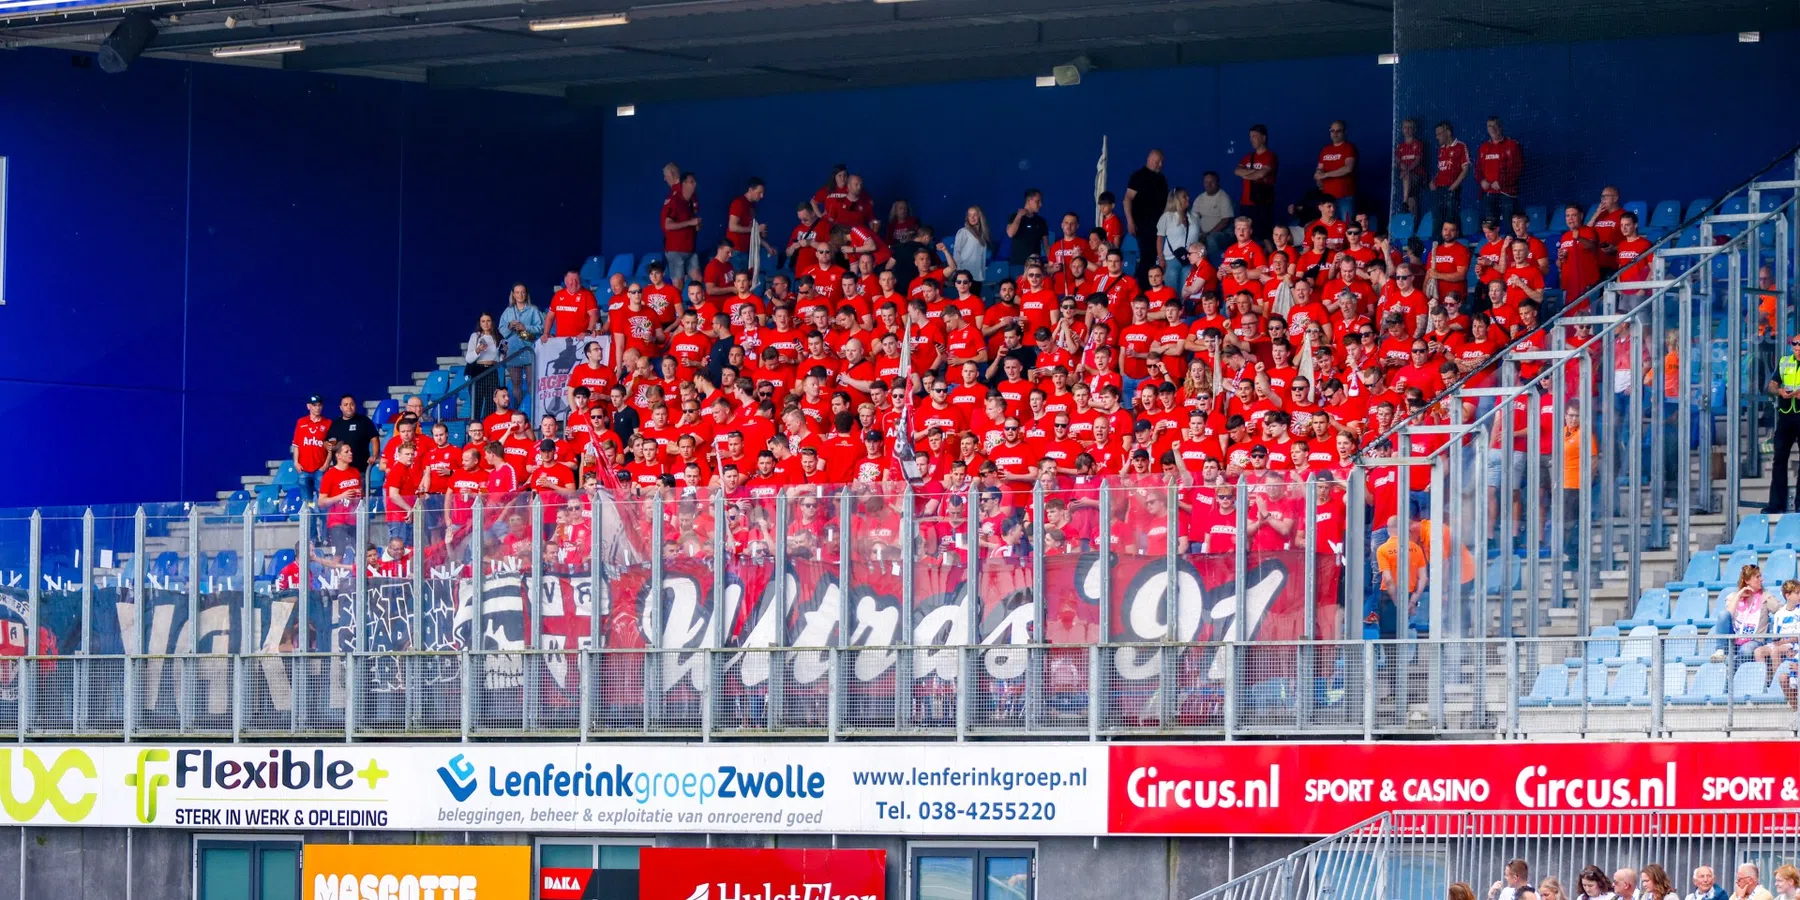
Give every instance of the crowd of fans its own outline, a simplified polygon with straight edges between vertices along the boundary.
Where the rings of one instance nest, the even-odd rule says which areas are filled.
[[[1428,201],[1440,224],[1429,240],[1393,241],[1357,194],[1358,156],[1342,122],[1332,123],[1308,192],[1278,211],[1274,187],[1279,162],[1259,124],[1232,176],[1241,182],[1235,205],[1215,171],[1202,173],[1198,192],[1169,184],[1158,149],[1130,176],[1123,200],[1103,194],[1097,221],[1067,211],[1051,225],[1043,192],[1029,188],[999,230],[974,206],[946,241],[899,199],[881,217],[861,178],[841,165],[795,209],[796,222],[780,241],[757,213],[767,187],[754,177],[726,206],[724,238],[703,254],[698,177],[670,163],[659,217],[665,244],[642,283],[614,273],[599,296],[572,270],[541,312],[521,283],[500,315],[484,314],[469,346],[470,374],[487,377],[461,446],[413,400],[384,441],[347,396],[334,422],[314,396],[293,437],[293,457],[339,543],[379,468],[385,520],[404,524],[418,511],[433,542],[456,541],[475,497],[484,496],[496,541],[518,514],[514,498],[541,495],[553,541],[582,542],[584,516],[564,508],[586,488],[668,500],[667,550],[709,547],[714,513],[697,499],[725,492],[731,550],[751,553],[775,540],[770,500],[779,493],[818,499],[821,485],[857,485],[878,518],[899,508],[899,486],[914,487],[916,533],[859,529],[855,541],[930,554],[1024,557],[1031,548],[1033,487],[1048,497],[1043,553],[1097,548],[1099,481],[1123,488],[1112,504],[1112,549],[1159,552],[1172,525],[1183,553],[1304,548],[1336,556],[1344,544],[1344,478],[1358,452],[1393,449],[1383,437],[1400,417],[1447,422],[1446,388],[1465,379],[1493,379],[1494,354],[1518,338],[1543,346],[1539,326],[1560,302],[1545,287],[1553,271],[1568,299],[1622,268],[1647,267],[1649,242],[1610,186],[1591,216],[1568,204],[1561,237],[1546,245],[1517,203],[1522,150],[1490,119],[1487,140],[1473,153],[1439,122],[1434,166],[1410,119],[1391,161],[1406,209]],[[1402,538],[1389,526],[1400,507],[1427,489],[1430,470],[1417,466],[1405,486],[1397,469],[1372,469],[1367,480],[1375,593],[1390,608],[1422,593],[1434,528],[1419,515],[1405,537],[1410,574],[1404,591],[1396,583]],[[511,353],[550,337],[586,337],[585,360],[569,375],[564,418],[522,413],[523,373],[496,371]],[[1548,459],[1554,441],[1580,455],[1579,419],[1556,423],[1545,400],[1540,447],[1528,448],[1522,407],[1514,446],[1489,451]],[[797,502],[787,541],[805,551],[835,522],[831,504]],[[1469,179],[1479,186],[1482,234],[1461,234],[1460,200]],[[964,545],[965,496],[979,504],[979,548]],[[780,257],[759,282],[746,262],[761,247]],[[1237,533],[1238,483],[1251,484],[1246,534]],[[1317,516],[1303,524],[1305,481],[1316,481]],[[998,284],[983,282],[1004,247],[1008,269]],[[1407,455],[1428,455],[1433,437],[1415,436]],[[1573,328],[1570,345],[1590,339],[1590,328]],[[1174,515],[1167,508],[1168,484],[1178,485]]]
[[[1704,865],[1696,867],[1691,876],[1692,891],[1684,894],[1676,888],[1662,865],[1655,863],[1646,864],[1641,871],[1623,867],[1610,875],[1596,865],[1585,866],[1575,880],[1575,898],[1556,877],[1545,878],[1533,887],[1528,863],[1522,859],[1513,859],[1504,866],[1502,878],[1493,883],[1487,892],[1487,900],[1792,900],[1800,895],[1800,871],[1790,864],[1782,864],[1774,871],[1774,892],[1762,885],[1760,868],[1752,863],[1741,864],[1735,870],[1733,883],[1729,889],[1719,884],[1714,868]],[[1474,890],[1469,884],[1460,882],[1449,887],[1448,900],[1475,900]]]

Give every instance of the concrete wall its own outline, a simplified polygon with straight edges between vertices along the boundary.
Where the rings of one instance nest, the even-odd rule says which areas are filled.
[[[20,895],[19,861],[21,828],[0,828],[0,900],[191,900],[193,896],[193,832],[141,828],[131,832],[128,869],[126,832],[122,829],[25,828],[24,894]],[[1036,900],[1117,900],[1128,885],[1132,900],[1185,900],[1228,879],[1305,846],[1303,841],[1260,839],[1228,839],[1092,838],[1055,837],[1032,840],[971,842],[1036,844],[1038,865]],[[884,849],[889,854],[888,895],[893,900],[910,900],[907,883],[908,839],[880,836],[842,836],[835,841],[823,835],[719,835],[711,838],[710,847],[823,847]],[[508,832],[314,832],[301,835],[308,844],[532,844],[534,835]],[[670,835],[656,839],[657,847],[709,847],[705,835]]]

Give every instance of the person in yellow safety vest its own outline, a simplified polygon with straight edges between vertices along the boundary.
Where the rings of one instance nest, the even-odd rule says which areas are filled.
[[[1775,395],[1777,417],[1773,440],[1773,467],[1768,504],[1764,509],[1764,513],[1785,513],[1791,508],[1788,488],[1790,455],[1796,445],[1800,443],[1800,335],[1790,338],[1791,354],[1779,360],[1775,376],[1768,384],[1768,390]]]

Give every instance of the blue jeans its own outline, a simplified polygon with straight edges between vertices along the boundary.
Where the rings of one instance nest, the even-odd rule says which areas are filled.
[[[1350,196],[1335,199],[1335,214],[1338,219],[1347,222],[1353,222],[1355,213],[1355,196]]]
[[[303,502],[311,502],[316,499],[318,491],[321,472],[308,472],[304,470],[298,470],[298,487],[301,492],[301,498]]]

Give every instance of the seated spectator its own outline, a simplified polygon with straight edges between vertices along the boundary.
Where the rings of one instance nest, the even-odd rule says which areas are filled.
[[[1761,635],[1766,633],[1765,625],[1768,609],[1777,605],[1776,598],[1764,590],[1761,566],[1752,564],[1743,566],[1738,577],[1736,588],[1723,597],[1721,605],[1726,617],[1724,624],[1735,637],[1734,642],[1739,658],[1752,658],[1762,643]]]
[[[1711,866],[1702,865],[1695,868],[1690,879],[1695,889],[1687,895],[1683,900],[1726,900],[1727,894],[1723,887],[1717,884],[1716,873]]]

